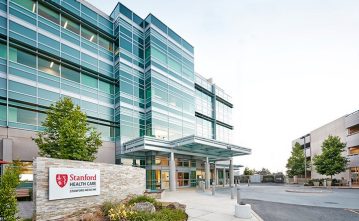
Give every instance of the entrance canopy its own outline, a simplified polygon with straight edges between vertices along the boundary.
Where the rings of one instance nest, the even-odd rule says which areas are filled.
[[[171,141],[167,141],[145,136],[127,142],[123,144],[123,149],[122,154],[131,156],[142,157],[146,156],[146,152],[149,151],[168,152],[168,153],[172,152],[176,154],[203,157],[208,157],[210,161],[225,160],[237,156],[247,155],[251,154],[251,149],[246,148],[239,146],[222,142],[216,140],[199,137],[193,135]]]

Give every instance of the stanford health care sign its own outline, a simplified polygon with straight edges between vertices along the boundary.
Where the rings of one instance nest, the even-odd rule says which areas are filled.
[[[100,195],[100,171],[95,169],[84,169],[62,168],[49,168],[49,200],[54,200],[59,199],[79,197],[87,196]]]

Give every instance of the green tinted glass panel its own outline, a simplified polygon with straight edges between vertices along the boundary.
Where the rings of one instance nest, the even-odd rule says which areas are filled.
[[[30,124],[36,125],[37,123],[37,113],[32,111],[22,109],[11,107],[9,107],[9,121]]]
[[[72,69],[62,66],[61,69],[61,75],[62,77],[67,79],[70,80],[80,83],[80,73]]]
[[[36,11],[36,2],[32,0],[12,0],[12,2],[14,2],[19,5],[33,12],[34,14]]]
[[[181,64],[180,64],[172,59],[169,58],[168,61],[168,66],[174,70],[180,73],[181,73]]]
[[[6,106],[0,105],[0,120],[6,121],[7,114],[6,111]]]
[[[99,90],[100,90],[107,93],[112,94],[113,94],[113,86],[109,83],[101,81],[99,81]]]
[[[27,52],[25,52],[21,50],[14,48],[10,48],[10,60],[15,62],[35,68],[36,68],[36,56]]]
[[[80,25],[72,20],[64,16],[62,16],[61,22],[61,26],[65,29],[69,30],[77,34],[80,34]]]
[[[108,40],[100,36],[99,39],[99,45],[106,49],[110,51],[112,51],[112,43]]]
[[[164,53],[157,49],[153,47],[151,49],[151,55],[159,60],[165,64],[167,63],[167,57]]]
[[[0,43],[0,58],[2,58],[6,59],[7,55],[6,57],[7,53],[7,48],[5,44]]]
[[[38,60],[38,68],[39,70],[51,75],[58,76],[60,75],[60,65],[56,62],[43,58],[39,57]]]
[[[96,88],[98,87],[97,84],[97,79],[94,78],[86,75],[82,74],[82,84],[83,84],[90,87]]]
[[[92,32],[87,29],[83,27],[81,29],[81,36],[86,39],[92,42],[97,43],[97,35],[93,32]]]
[[[52,10],[41,4],[39,4],[38,14],[43,17],[57,24],[59,24],[60,20],[60,16],[59,13]]]

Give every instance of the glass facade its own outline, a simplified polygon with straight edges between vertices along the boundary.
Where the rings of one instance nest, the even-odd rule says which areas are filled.
[[[149,136],[168,141],[192,135],[229,142],[232,129],[231,122],[231,114],[232,106],[230,98],[225,92],[194,72],[194,47],[150,13],[144,20],[119,2],[111,15],[106,15],[84,1],[64,0],[41,1],[31,0],[0,0],[0,126],[6,126],[37,131],[42,130],[41,123],[46,117],[45,113],[49,106],[63,96],[69,96],[88,116],[90,124],[100,131],[104,140],[116,143],[116,162],[121,163],[123,143],[142,136]],[[179,185],[188,186],[192,185],[196,176],[196,167],[177,173]],[[161,179],[166,182],[166,171],[160,172],[154,169],[147,172],[149,185],[154,185]],[[178,162],[184,168],[190,168],[197,163],[184,160]]]

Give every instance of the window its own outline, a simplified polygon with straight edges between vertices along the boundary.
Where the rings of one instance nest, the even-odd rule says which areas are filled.
[[[110,94],[113,94],[113,86],[109,83],[101,81],[99,81],[99,90]]]
[[[81,32],[81,36],[86,39],[92,42],[97,43],[97,35],[94,33],[83,27],[82,26]]]
[[[62,77],[67,79],[73,81],[80,83],[80,74],[79,72],[69,68],[62,66],[61,69],[61,75]]]
[[[132,52],[132,44],[128,41],[121,37],[120,40],[120,47],[130,52]]]
[[[38,14],[43,17],[57,24],[61,23],[60,22],[60,17],[59,13],[54,11],[39,3],[39,7]]]
[[[348,129],[348,135],[352,135],[358,133],[359,133],[359,125],[354,125],[356,126],[353,126],[349,128]]]
[[[100,36],[99,39],[99,45],[108,50],[111,51],[113,50],[112,45],[112,43],[106,39]]]
[[[9,107],[9,121],[16,122],[18,122],[27,124],[31,124],[36,125],[37,123],[37,116],[36,112],[31,111],[17,108],[13,107]]]
[[[72,20],[64,16],[62,16],[61,21],[61,26],[65,29],[69,30],[77,34],[80,34],[80,25]]]
[[[2,58],[6,59],[7,51],[7,46],[4,44],[0,43],[0,58]]]
[[[156,58],[160,61],[165,64],[167,63],[167,56],[159,50],[153,47],[151,49],[151,55]]]
[[[14,62],[16,62],[25,65],[35,68],[36,68],[36,56],[34,55],[23,51],[15,48],[10,48],[10,60]]]
[[[7,113],[7,107],[3,105],[0,105],[0,121],[6,121]]]
[[[98,85],[97,87],[97,79],[94,78],[83,74],[81,75],[82,77],[82,84],[83,84],[90,87],[95,88],[97,89]]]
[[[38,68],[39,70],[51,75],[58,76],[60,76],[60,65],[56,62],[43,58],[39,57],[38,60]]]
[[[12,0],[12,2],[14,2],[19,5],[33,12],[34,14],[36,11],[36,2],[33,0]]]

